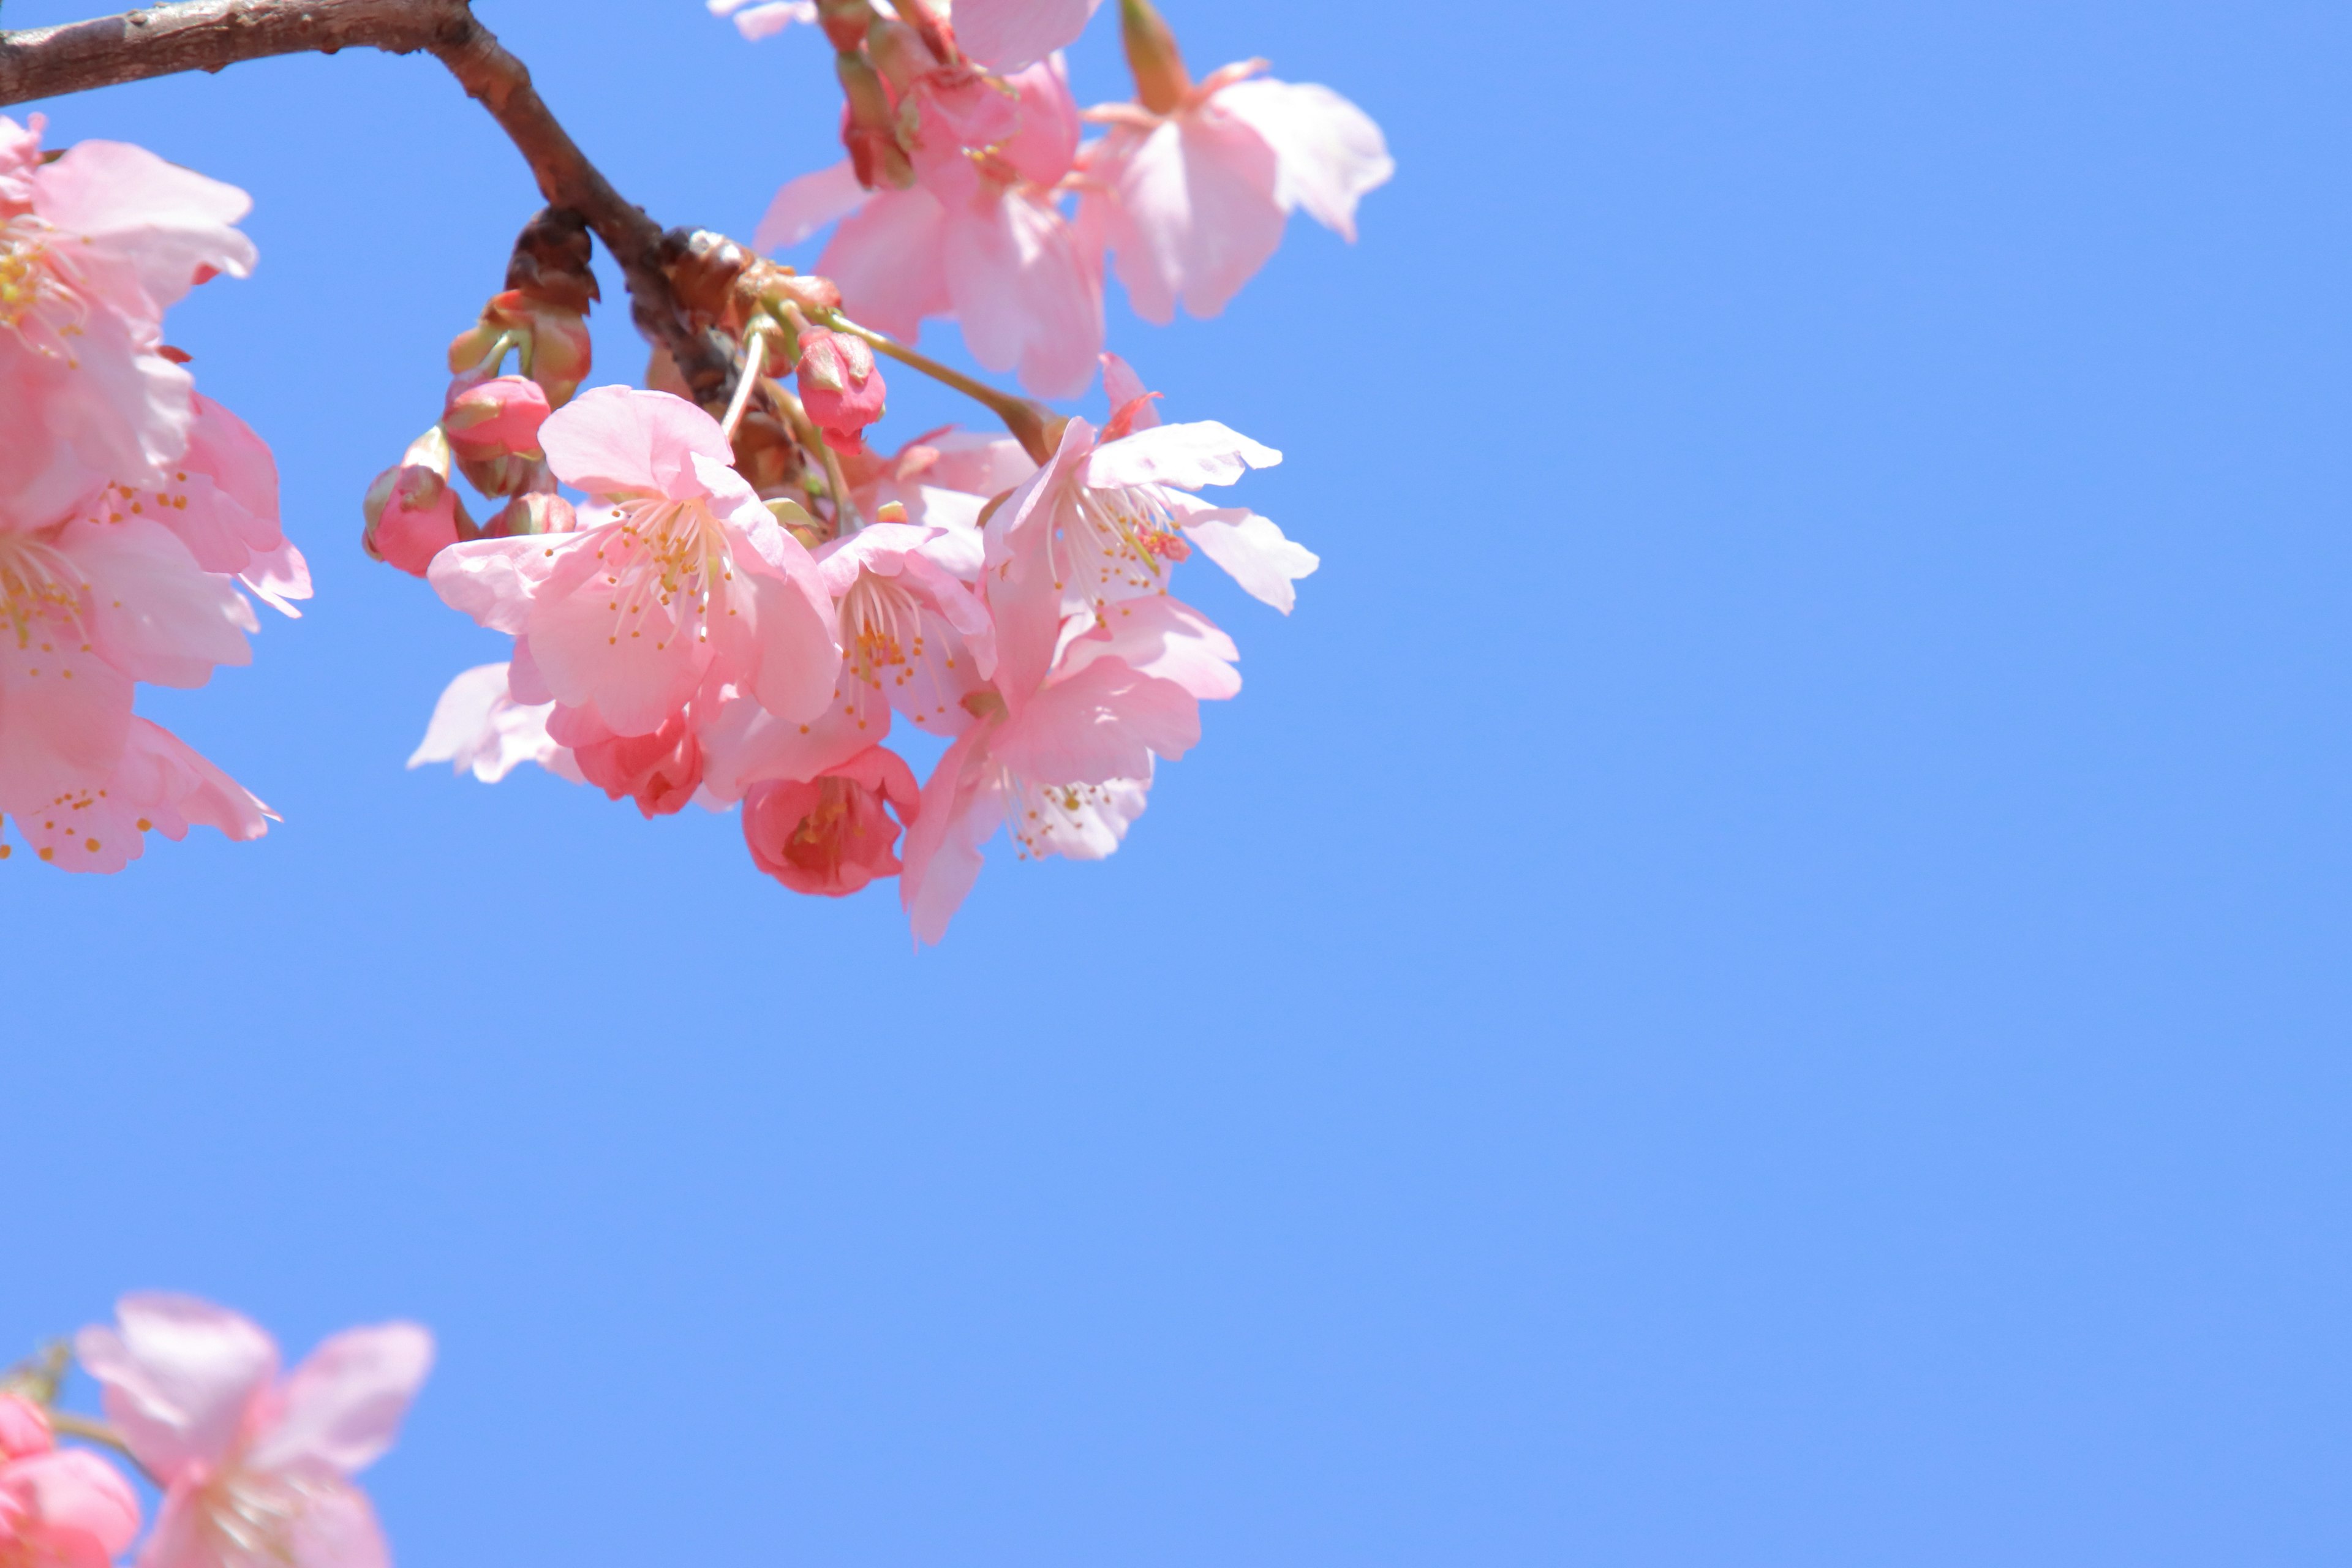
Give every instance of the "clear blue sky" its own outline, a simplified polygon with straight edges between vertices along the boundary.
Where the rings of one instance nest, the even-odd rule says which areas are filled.
[[[1255,54],[1350,94],[1385,124],[1401,168],[1350,249],[1305,223],[1223,320],[1154,332],[1114,309],[1113,338],[1184,417],[1219,417],[1289,454],[1246,495],[1325,558],[1287,622],[1199,571],[1190,591],[1240,639],[1246,683],[1108,865],[992,866],[942,951],[912,954],[892,897],[800,900],[751,872],[731,818],[659,821],[535,773],[494,788],[401,766],[444,680],[499,645],[357,550],[360,492],[438,407],[441,344],[469,321],[535,198],[509,150],[433,64],[355,54],[133,87],[51,106],[58,137],[121,136],[252,190],[260,272],[205,289],[173,321],[205,387],[269,436],[320,592],[309,618],[267,628],[254,667],[150,706],[286,814],[257,847],[199,836],[108,880],[9,863],[0,1347],[100,1317],[119,1288],[183,1288],[252,1311],[299,1349],[341,1324],[406,1314],[438,1331],[444,1360],[375,1489],[404,1564],[1230,1565],[2336,1563],[2352,1555],[2352,1062],[2347,1043],[2347,469],[2349,14],[2340,5],[1514,4],[1485,8],[1170,0],[1195,66]],[[835,90],[814,36],[747,47],[688,1],[483,5],[585,145],[657,217],[749,231],[777,182],[829,158]],[[1082,100],[1124,90],[1107,27],[1076,58]],[[604,380],[642,363],[617,309],[603,321]],[[18,26],[84,7],[11,0]]]

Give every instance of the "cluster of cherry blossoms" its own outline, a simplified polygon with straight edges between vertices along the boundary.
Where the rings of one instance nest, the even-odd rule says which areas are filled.
[[[264,1331],[237,1314],[189,1297],[135,1293],[119,1301],[115,1325],[85,1327],[73,1342],[0,1376],[0,1561],[13,1568],[105,1568],[137,1547],[136,1568],[386,1568],[389,1553],[370,1502],[352,1479],[388,1449],[434,1356],[430,1334],[410,1323],[351,1330],[324,1341],[292,1373],[281,1377],[278,1347]],[[62,1380],[72,1359],[100,1384],[104,1422],[58,1408]],[[140,1492],[120,1468],[90,1447],[60,1447],[60,1436],[104,1446],[130,1462],[161,1499],[142,1543]]]
[[[1238,691],[1234,644],[1171,587],[1195,551],[1283,613],[1318,559],[1257,512],[1209,497],[1280,454],[1213,420],[1172,422],[1103,337],[1106,261],[1146,321],[1214,314],[1271,256],[1295,207],[1352,238],[1356,202],[1391,173],[1378,127],[1329,89],[1276,81],[1253,59],[1193,79],[1150,0],[1119,0],[1134,100],[1080,110],[1058,52],[1089,23],[1089,0],[708,0],[753,38],[797,23],[824,32],[844,91],[842,163],[785,184],[755,237],[771,252],[837,225],[806,275],[706,229],[652,230],[625,262],[637,321],[656,346],[642,386],[591,385],[592,219],[552,205],[522,229],[500,289],[451,344],[438,416],[366,490],[362,547],[513,643],[511,658],[452,680],[411,763],[443,760],[494,782],[525,760],[656,815],[737,808],[752,863],[792,890],[838,897],[893,875],[919,941],[940,941],[1001,827],[1024,857],[1104,858],[1144,809],[1157,766],[1197,743],[1201,704]],[[130,148],[89,142],[47,163],[31,132],[0,121],[0,390],[28,437],[0,453],[0,578],[16,641],[0,674],[0,806],[48,859],[80,869],[119,869],[151,826],[178,837],[193,820],[253,837],[267,815],[256,800],[130,708],[135,680],[200,684],[215,664],[244,661],[254,617],[236,581],[279,605],[309,592],[301,560],[278,531],[275,468],[259,439],[194,387],[161,333],[162,310],[199,280],[250,267],[242,195]],[[1001,436],[941,426],[884,451],[869,440],[887,410],[886,361],[966,394],[1004,426]],[[1015,374],[1026,395],[988,385],[917,351],[925,320],[951,317],[981,366]],[[1100,426],[1034,400],[1085,394],[1099,372],[1110,412]],[[899,721],[944,747],[924,780],[891,742]]]
[[[1336,93],[1265,79],[1252,61],[1191,81],[1166,26],[1143,0],[1122,5],[1138,101],[1080,111],[1056,51],[1087,22],[1087,5],[967,0],[951,15],[919,0],[710,5],[756,38],[797,20],[824,28],[845,90],[843,163],[785,185],[756,237],[776,249],[841,219],[811,275],[793,273],[710,233],[673,232],[665,251],[682,303],[732,371],[732,396],[702,399],[672,357],[657,354],[647,391],[604,387],[578,395],[584,297],[542,233],[526,232],[503,293],[452,350],[444,418],[371,493],[371,541],[383,558],[425,576],[446,603],[516,639],[511,661],[465,671],[446,689],[413,763],[444,760],[492,782],[525,760],[629,799],[646,816],[737,805],[752,863],[794,891],[841,896],[895,874],[917,938],[939,941],[1002,827],[1024,857],[1103,858],[1144,808],[1156,767],[1198,742],[1201,703],[1238,690],[1232,640],[1169,589],[1195,550],[1284,613],[1318,558],[1257,513],[1202,498],[1280,454],[1212,420],[1164,424],[1134,373],[1103,348],[1102,263],[1108,252],[1143,316],[1215,312],[1268,258],[1294,205],[1348,233],[1357,197],[1390,173],[1377,127]],[[935,429],[884,454],[866,439],[887,404],[878,353],[971,393],[1005,422],[1010,437]],[[1112,413],[1102,427],[977,384],[912,351],[924,317],[953,316],[973,357],[1041,395],[1078,395],[1100,368]],[[446,486],[452,457],[485,494],[514,497],[489,528],[473,529]],[[950,742],[924,782],[888,742],[897,720]]]
[[[114,871],[142,854],[147,831],[181,838],[197,822],[243,840],[261,836],[269,814],[260,802],[178,738],[133,712],[136,684],[201,687],[217,666],[247,664],[257,619],[240,585],[289,614],[310,588],[304,562],[279,531],[276,468],[267,446],[233,414],[196,392],[184,354],[163,342],[163,313],[195,286],[221,273],[245,277],[256,253],[235,225],[250,205],[243,193],[169,164],[136,146],[94,141],[45,154],[38,115],[24,125],[0,115],[0,405],[7,423],[0,447],[0,809],[42,859],[71,870]]]

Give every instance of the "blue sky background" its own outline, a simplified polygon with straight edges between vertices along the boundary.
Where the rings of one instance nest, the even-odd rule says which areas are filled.
[[[286,814],[256,847],[200,835],[107,880],[8,863],[0,1354],[103,1314],[118,1289],[170,1286],[242,1307],[299,1349],[342,1324],[405,1314],[435,1327],[444,1359],[375,1489],[403,1563],[1009,1565],[2326,1563],[2352,1554],[2352,1062],[2347,1062],[2347,145],[2352,18],[2340,5],[1516,4],[1473,9],[1171,0],[1195,68],[1255,54],[1353,96],[1385,125],[1401,168],[1350,249],[1307,223],[1219,321],[1111,331],[1180,417],[1218,416],[1289,454],[1242,493],[1325,557],[1287,622],[1197,568],[1183,589],[1238,637],[1247,681],[1107,865],[993,863],[941,951],[911,953],[892,891],[836,904],[791,897],[751,870],[731,817],[659,821],[535,773],[496,787],[401,767],[445,679],[499,645],[357,548],[361,490],[437,412],[442,344],[470,321],[535,198],[519,160],[433,63],[356,54],[255,64],[51,104],[57,139],[128,138],[252,191],[259,273],[204,289],[172,321],[201,382],[272,439],[320,597],[208,689],[148,705]],[[592,154],[656,216],[748,232],[781,179],[830,160],[835,90],[814,36],[747,47],[690,3],[481,4]],[[1124,94],[1108,16],[1073,59],[1083,100]],[[642,353],[608,308],[598,380],[635,376]],[[944,408],[892,375],[899,434]],[[18,26],[84,7],[12,0]]]

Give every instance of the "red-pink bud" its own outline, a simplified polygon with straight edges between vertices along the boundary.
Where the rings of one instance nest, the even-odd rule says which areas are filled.
[[[0,1393],[0,1461],[24,1458],[49,1452],[54,1446],[53,1433],[46,1415],[33,1402],[15,1394]]]
[[[439,550],[476,532],[458,498],[447,482],[451,449],[437,425],[410,446],[401,463],[374,479],[364,499],[362,548],[373,557],[422,578]]]
[[[887,749],[876,745],[814,781],[768,781],[754,784],[744,795],[741,819],[747,847],[757,867],[796,892],[838,897],[857,891],[877,878],[898,874],[902,866],[895,849],[901,824],[914,821],[919,790],[907,763]]]
[[[513,374],[478,382],[463,374],[453,380],[446,398],[443,426],[453,451],[462,459],[486,459],[505,456],[541,457],[537,433],[551,411],[547,393],[533,380]]]
[[[704,759],[696,735],[684,712],[674,713],[656,733],[619,738],[600,732],[595,739],[579,738],[581,729],[562,722],[566,710],[559,709],[551,720],[551,736],[571,746],[583,777],[604,790],[610,799],[631,798],[646,818],[677,812],[691,800],[703,777]]]
[[[860,445],[863,428],[884,415],[886,387],[869,346],[859,338],[814,328],[800,336],[799,393],[810,419],[822,430],[827,444],[841,452],[855,451]]]

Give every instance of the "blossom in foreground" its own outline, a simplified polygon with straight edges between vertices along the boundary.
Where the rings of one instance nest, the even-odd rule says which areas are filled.
[[[619,737],[655,734],[709,680],[738,686],[782,718],[812,719],[831,701],[841,651],[833,636],[833,606],[806,549],[782,528],[730,464],[730,446],[712,416],[671,394],[603,386],[583,394],[545,420],[539,436],[555,476],[588,492],[576,532],[458,542],[434,557],[429,580],[446,601],[488,626],[517,637],[511,694],[520,702],[558,701]]]
[[[83,142],[47,163],[32,127],[0,118],[0,406],[17,416],[0,445],[0,805],[43,861],[75,871],[115,871],[142,853],[147,831],[183,837],[191,823],[206,823],[238,839],[260,836],[269,815],[260,803],[173,735],[131,715],[136,683],[200,687],[217,666],[247,664],[257,619],[240,584],[289,615],[310,589],[307,566],[279,529],[277,470],[265,444],[229,411],[196,394],[180,355],[161,344],[162,312],[208,275],[249,270],[254,249],[232,226],[249,205],[244,194],[119,143]]]
[[[1266,62],[1252,60],[1222,67],[1195,85],[1188,77],[1172,37],[1147,0],[1121,0],[1129,57],[1136,68],[1138,101],[1092,109],[1087,115],[1110,128],[1083,156],[1081,225],[1106,244],[1137,314],[1159,325],[1170,322],[1179,300],[1196,317],[1214,316],[1277,249],[1288,214],[1297,207],[1352,242],[1359,198],[1391,177],[1394,166],[1379,127],[1360,109],[1327,87],[1284,82],[1261,75]]]
[[[950,746],[927,780],[904,852],[900,895],[918,941],[937,943],[978,876],[986,842],[1006,826],[1024,857],[1104,858],[1114,851],[1145,805],[1156,759],[1178,759],[1199,740],[1199,700],[1229,698],[1238,690],[1237,652],[1224,634],[1190,607],[1162,595],[1120,604],[1100,626],[1081,616],[1056,628],[1057,650],[1034,684],[1014,681],[1020,668],[1007,653],[995,683],[968,704],[979,721]],[[1059,594],[1034,559],[1013,590],[1053,602]]]
[[[826,545],[820,553],[820,569],[835,607],[837,635],[845,652],[829,706],[820,714],[796,721],[740,698],[724,703],[707,736],[712,760],[708,782],[717,801],[732,801],[757,781],[810,779],[887,737],[895,710],[929,732],[952,737],[971,721],[963,699],[985,683],[996,662],[988,609],[940,558],[953,561],[967,552],[947,531],[883,522]]]
[[[0,493],[17,514],[61,514],[109,482],[142,488],[165,476],[187,447],[194,419],[192,377],[162,344],[162,314],[198,283],[218,272],[245,277],[256,258],[252,243],[233,226],[251,205],[245,193],[164,162],[141,147],[85,140],[48,163],[39,145],[40,116],[25,125],[0,115],[0,407],[9,411],[10,428],[0,447]]]
[[[47,1419],[37,1406],[15,1394],[0,1393],[0,1561],[15,1568],[104,1568],[130,1547],[139,1530],[140,1511],[131,1486],[113,1468],[89,1451],[57,1449]]]
[[[165,1489],[157,1524],[139,1557],[140,1568],[383,1568],[389,1557],[373,1510],[352,1479],[388,1449],[434,1356],[430,1335],[419,1326],[399,1323],[348,1331],[326,1340],[290,1376],[280,1378],[278,1347],[266,1332],[236,1313],[187,1297],[136,1293],[119,1301],[115,1326],[85,1328],[75,1341],[80,1363],[102,1384],[105,1413],[131,1452]]]

